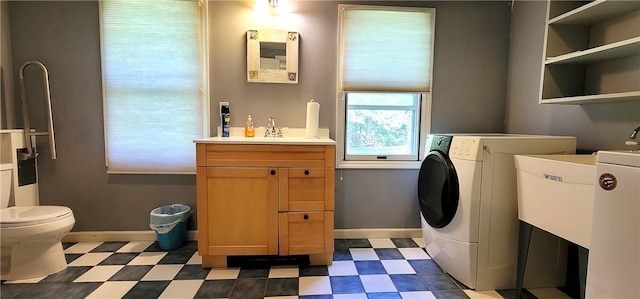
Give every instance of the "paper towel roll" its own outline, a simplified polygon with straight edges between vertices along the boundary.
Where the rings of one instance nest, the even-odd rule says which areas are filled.
[[[320,105],[312,99],[311,101],[307,103],[306,120],[305,134],[305,138],[318,138],[319,115],[319,111]]]

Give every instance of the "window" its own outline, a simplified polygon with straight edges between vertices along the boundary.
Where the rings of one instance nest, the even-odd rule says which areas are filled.
[[[403,93],[392,94],[370,93],[360,93],[354,92],[347,94],[345,101],[347,109],[346,122],[346,147],[345,156],[349,159],[366,159],[370,156],[376,155],[376,159],[418,160],[418,139],[421,96],[415,94]]]
[[[338,168],[419,168],[421,159],[424,154],[424,145],[430,122],[430,100],[435,9],[429,8],[412,8],[354,5],[339,5],[339,66],[338,83],[340,95],[337,101],[337,154]]]
[[[195,173],[195,147],[192,140],[208,136],[208,98],[206,85],[205,32],[206,2],[178,0],[101,0],[100,13],[106,158],[108,173]]]

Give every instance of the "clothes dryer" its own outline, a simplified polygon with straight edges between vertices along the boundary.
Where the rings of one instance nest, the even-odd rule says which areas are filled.
[[[422,227],[427,252],[438,265],[456,279],[470,288],[480,290],[515,289],[516,274],[518,229],[516,174],[513,154],[550,154],[575,153],[576,141],[574,137],[499,134],[429,135],[427,143],[428,153],[423,162],[418,177],[418,193]],[[530,249],[529,261],[535,260],[525,274],[525,287],[550,287],[564,284],[566,261],[566,242],[538,232],[534,237],[538,246]]]

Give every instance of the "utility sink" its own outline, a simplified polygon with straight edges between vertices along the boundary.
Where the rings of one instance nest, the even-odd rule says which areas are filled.
[[[588,249],[590,245],[596,174],[597,155],[515,155],[515,163],[517,171],[518,206],[518,215],[519,219]]]

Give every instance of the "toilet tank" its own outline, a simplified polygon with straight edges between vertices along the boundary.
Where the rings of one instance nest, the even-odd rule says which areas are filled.
[[[5,164],[0,164],[0,186],[1,204],[0,208],[6,208],[9,206],[9,202],[11,197],[12,185],[12,173],[13,167],[11,163],[7,163]]]
[[[19,184],[19,174],[18,170],[22,168],[18,166],[20,163],[17,151],[25,150],[25,142],[24,131],[20,129],[12,129],[8,130],[2,129],[0,132],[0,165],[2,165],[2,183],[0,192],[2,192],[2,200],[0,208],[5,208],[11,206],[39,206],[39,198],[38,185],[37,181],[26,184]],[[8,182],[5,181],[5,169],[9,169],[7,175]],[[11,184],[5,188],[4,184]],[[8,194],[8,202],[5,197]],[[35,176],[37,180],[37,169]]]

